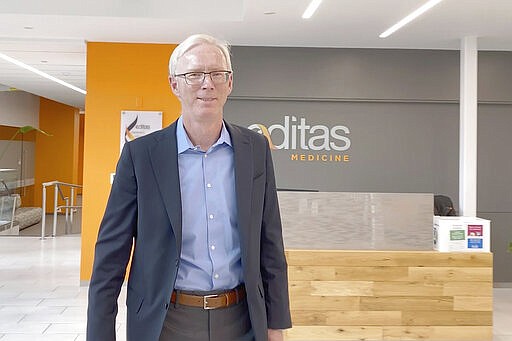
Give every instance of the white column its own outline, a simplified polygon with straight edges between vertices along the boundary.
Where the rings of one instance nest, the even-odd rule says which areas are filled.
[[[477,199],[476,195],[477,187],[477,82],[478,62],[477,37],[466,37],[461,40],[460,61],[460,144],[459,148],[460,152],[459,159],[459,214],[466,216],[476,216],[476,207]]]

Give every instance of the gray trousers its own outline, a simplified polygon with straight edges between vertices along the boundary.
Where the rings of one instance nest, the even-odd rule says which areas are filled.
[[[225,308],[206,310],[200,308],[181,305],[177,302],[176,304],[170,304],[163,326],[159,341],[254,341],[247,305],[247,301],[243,300],[237,304]]]

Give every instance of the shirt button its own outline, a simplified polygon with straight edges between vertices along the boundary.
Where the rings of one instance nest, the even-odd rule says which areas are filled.
[[[211,250],[215,250],[215,245],[211,245]]]
[[[212,186],[209,182],[207,185],[208,188],[211,188]]]
[[[212,215],[211,213],[209,216],[209,219],[213,219],[214,217],[213,213]]]
[[[219,278],[219,274],[214,274],[214,278],[217,279]]]

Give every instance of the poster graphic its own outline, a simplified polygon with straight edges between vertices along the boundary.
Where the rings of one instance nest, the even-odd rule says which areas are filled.
[[[120,143],[120,152],[121,152],[125,143],[155,131],[162,129],[162,111],[121,111]]]

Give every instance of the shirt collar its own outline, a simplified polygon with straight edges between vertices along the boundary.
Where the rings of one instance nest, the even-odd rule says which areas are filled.
[[[178,155],[190,149],[195,150],[196,148],[191,141],[188,136],[183,125],[183,120],[181,115],[177,122],[176,134],[177,140],[177,147]],[[231,138],[223,120],[222,125],[221,133],[219,139],[214,144],[211,148],[224,143],[232,147]]]

